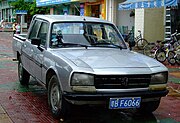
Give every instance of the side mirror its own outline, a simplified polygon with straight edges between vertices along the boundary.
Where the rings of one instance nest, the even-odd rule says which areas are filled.
[[[41,39],[39,38],[32,38],[31,40],[31,44],[36,45],[39,47],[41,43]]]

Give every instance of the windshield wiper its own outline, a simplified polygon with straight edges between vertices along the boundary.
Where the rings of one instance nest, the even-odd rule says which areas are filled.
[[[92,46],[105,47],[113,47],[114,49],[114,47],[118,48],[123,49],[121,46],[113,44],[114,43],[102,42],[97,43],[99,42],[95,43],[93,43]]]
[[[87,50],[87,47],[91,47],[90,46],[82,44],[70,43],[62,43],[57,45],[59,46],[57,47],[67,47],[72,46],[81,47],[85,47]]]

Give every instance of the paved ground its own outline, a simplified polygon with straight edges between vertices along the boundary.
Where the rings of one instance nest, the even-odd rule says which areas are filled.
[[[44,89],[31,79],[29,88],[24,87],[19,84],[17,74],[17,62],[12,62],[13,56],[11,47],[12,39],[12,32],[0,32],[0,123],[58,123],[59,121],[52,118],[47,105],[47,99],[46,90]],[[75,108],[73,112],[69,117],[68,123],[106,123],[133,122],[161,123],[175,123],[180,122],[180,66],[177,65],[173,66],[166,64],[170,72],[169,77],[168,88],[170,92],[167,96],[162,98],[161,103],[158,109],[151,115],[145,116],[147,115],[138,114],[131,112],[124,111],[116,113],[105,110],[100,109],[86,108]]]

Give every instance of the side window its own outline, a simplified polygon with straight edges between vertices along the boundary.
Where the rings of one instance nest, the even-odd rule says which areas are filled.
[[[41,23],[42,22],[35,20],[37,21],[35,21],[30,34],[29,39],[31,39],[35,37],[36,37],[39,27]]]
[[[42,22],[39,32],[37,37],[41,39],[41,45],[45,46],[47,40],[48,28],[48,23]]]

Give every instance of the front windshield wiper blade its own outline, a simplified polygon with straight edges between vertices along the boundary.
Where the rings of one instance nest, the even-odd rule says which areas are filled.
[[[118,48],[123,49],[121,46],[110,43],[106,42],[101,42],[97,43],[93,43],[92,46],[105,47],[112,47],[110,48],[114,47]]]
[[[60,43],[62,44],[58,44],[58,47],[67,47],[71,46],[82,47],[86,47],[84,48],[88,49],[86,48],[91,46],[82,44],[70,43]]]

